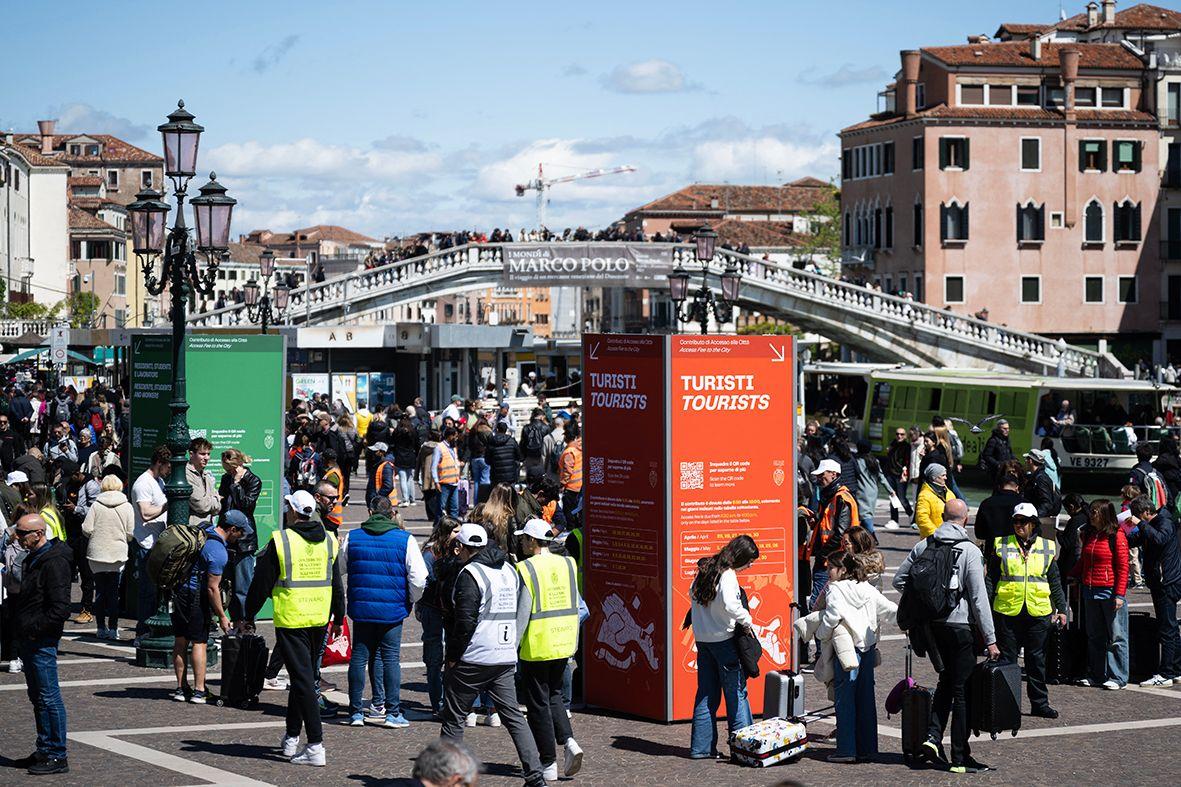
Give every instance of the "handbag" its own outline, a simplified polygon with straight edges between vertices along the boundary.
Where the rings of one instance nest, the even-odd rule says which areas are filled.
[[[338,636],[332,636],[331,631],[332,624],[329,622],[328,638],[321,664],[322,667],[344,664],[348,664],[351,659],[352,652],[350,630],[347,618],[342,621],[342,633]]]
[[[760,674],[759,662],[762,655],[762,646],[749,626],[742,624],[737,624],[734,631],[733,639],[744,673],[749,678],[757,678]],[[743,607],[749,611],[749,604],[745,590],[740,587],[740,597]]]

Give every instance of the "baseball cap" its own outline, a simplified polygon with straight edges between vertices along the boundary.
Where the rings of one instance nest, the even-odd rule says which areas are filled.
[[[461,527],[457,535],[457,537],[461,544],[471,547],[482,547],[488,545],[488,539],[486,531],[481,525],[473,523],[465,523]]]
[[[1023,456],[1026,458],[1032,459],[1036,462],[1043,464],[1047,464],[1047,452],[1041,449],[1032,449]]]
[[[515,536],[527,535],[541,541],[552,541],[551,529],[550,525],[545,520],[538,518],[530,518],[522,528],[514,531]]]
[[[29,479],[26,473],[22,471],[13,471],[7,474],[6,481],[7,485],[12,485],[20,483],[28,483]]]
[[[818,465],[816,469],[812,471],[811,475],[816,476],[826,472],[834,472],[840,474],[842,470],[840,464],[831,459],[823,459]]]
[[[388,452],[388,445],[384,442],[379,442],[374,443],[371,447],[371,449],[376,452]]]
[[[1020,517],[1034,520],[1038,519],[1037,508],[1030,503],[1024,502],[1019,504],[1013,509],[1012,516],[1014,518]]]
[[[248,536],[253,534],[254,530],[245,514],[239,510],[231,510],[225,512],[222,516],[222,524],[226,527],[234,527],[240,529],[244,534]]]
[[[315,512],[316,508],[316,504],[313,496],[305,490],[298,490],[284,498],[292,510],[298,514],[309,516]]]

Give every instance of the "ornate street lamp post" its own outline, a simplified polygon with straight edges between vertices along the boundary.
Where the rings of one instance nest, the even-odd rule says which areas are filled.
[[[249,321],[253,323],[261,323],[261,333],[265,335],[269,324],[281,322],[289,303],[290,289],[285,285],[275,285],[272,300],[270,280],[275,268],[274,252],[267,248],[260,256],[261,289],[257,281],[248,282],[244,288]]]
[[[200,195],[191,200],[196,228],[195,243],[185,222],[184,206],[189,180],[195,173],[199,139],[203,129],[180,101],[177,108],[158,129],[162,133],[165,156],[165,174],[171,181],[177,208],[173,227],[164,229],[170,206],[162,200],[163,194],[149,188],[140,192],[128,208],[132,221],[133,249],[139,260],[148,292],[157,296],[170,289],[171,348],[173,376],[167,442],[171,455],[171,471],[165,487],[168,526],[188,525],[191,488],[185,479],[185,468],[190,439],[187,419],[186,382],[184,343],[188,299],[191,289],[208,296],[214,289],[218,262],[228,249],[231,216],[236,200],[229,198],[213,172],[209,183],[199,189]],[[172,649],[167,593],[161,593],[157,613],[149,622],[152,634],[137,651],[137,664],[167,667],[168,655],[160,665],[160,650]],[[208,264],[204,272],[199,271],[197,253],[204,256]],[[163,254],[160,276],[155,275],[155,258]]]
[[[691,275],[680,263],[668,277],[670,294],[679,321],[686,322],[698,322],[703,335],[708,333],[708,325],[710,309],[719,324],[730,322],[733,318],[733,306],[737,302],[741,279],[741,274],[732,259],[720,276],[722,297],[716,297],[709,285],[709,274],[708,267],[715,254],[717,235],[708,225],[704,225],[694,233],[695,255],[701,266],[701,285],[693,294],[687,309],[683,307],[689,295]]]

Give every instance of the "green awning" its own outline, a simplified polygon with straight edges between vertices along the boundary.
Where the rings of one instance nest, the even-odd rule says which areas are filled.
[[[94,365],[101,365],[92,358],[71,350],[67,350],[67,355],[75,360],[84,363]]]
[[[33,349],[24,351],[15,355],[11,358],[1,363],[8,364],[17,363],[28,360],[49,350],[45,347],[43,347]]]

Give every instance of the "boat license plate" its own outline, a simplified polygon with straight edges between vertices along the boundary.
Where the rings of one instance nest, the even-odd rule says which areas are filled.
[[[1097,457],[1083,456],[1085,457],[1071,456],[1071,467],[1096,468],[1107,468],[1111,458],[1105,457]]]

